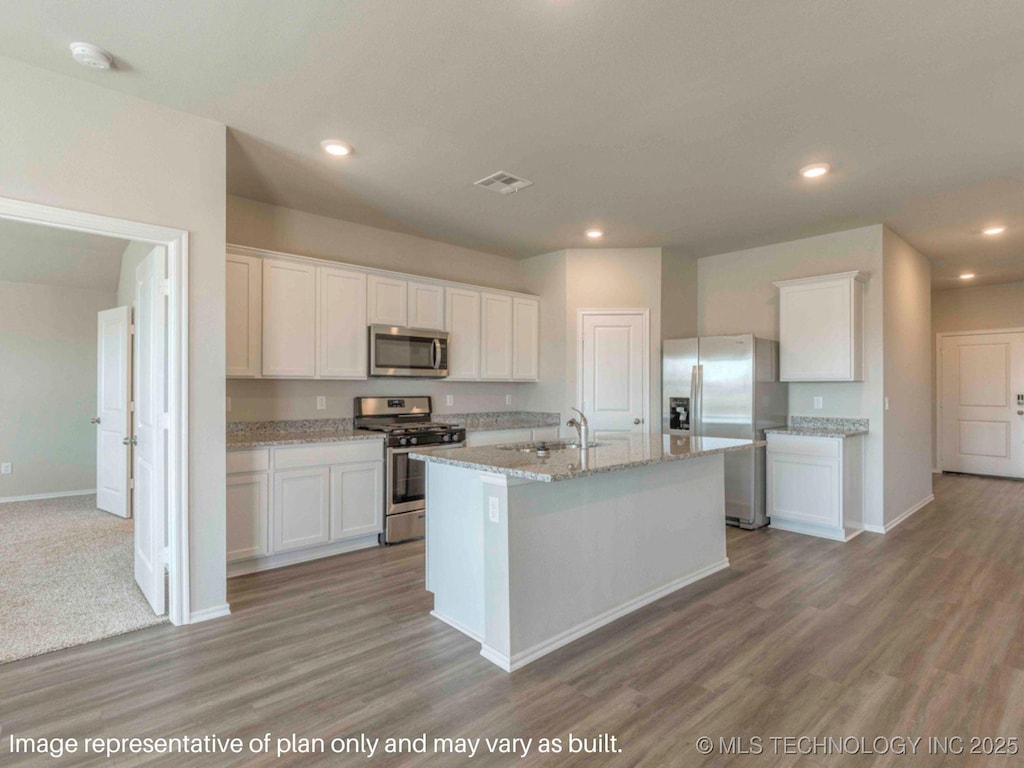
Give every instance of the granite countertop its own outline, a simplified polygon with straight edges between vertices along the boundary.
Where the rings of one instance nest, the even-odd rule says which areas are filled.
[[[426,449],[410,453],[410,458],[542,482],[561,481],[726,452],[747,449],[753,446],[764,446],[766,442],[723,438],[666,436],[639,434],[597,441],[598,445],[584,452],[577,449],[552,450],[548,457],[538,457],[535,452],[522,452],[516,448],[532,444],[520,443],[507,445],[435,450]]]
[[[789,427],[766,428],[765,433],[813,437],[838,438],[845,438],[869,433],[869,423],[867,419],[853,418],[821,417],[795,416],[791,418]]]

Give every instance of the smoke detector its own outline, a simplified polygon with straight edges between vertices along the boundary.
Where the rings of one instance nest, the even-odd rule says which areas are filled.
[[[507,195],[518,191],[527,187],[531,186],[533,182],[502,171],[500,171],[473,183],[476,185],[503,195]]]
[[[95,45],[83,42],[75,42],[70,45],[71,54],[74,60],[78,63],[91,68],[101,70],[108,70],[112,68],[113,64],[113,58],[107,53]]]

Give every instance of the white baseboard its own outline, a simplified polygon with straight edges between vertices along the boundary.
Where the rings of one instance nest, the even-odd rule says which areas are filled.
[[[460,623],[439,613],[435,610],[431,610],[429,614],[476,641],[482,643],[484,639],[482,635],[472,630]]]
[[[229,615],[231,613],[229,604],[226,603],[221,605],[208,608],[197,611],[191,613],[190,618],[190,623],[193,624],[207,621]]]
[[[481,655],[507,672],[512,672],[634,611],[671,593],[729,567],[729,559],[725,559],[661,586],[597,616],[560,633],[547,640],[514,655],[510,658],[483,642],[481,649]]]
[[[778,530],[823,538],[835,541],[848,542],[866,530],[871,530],[870,526],[855,529],[802,523],[794,521],[785,521],[772,517],[770,527]]]
[[[871,532],[884,534],[889,532],[925,506],[934,501],[934,494],[930,494],[912,506],[893,520],[882,526],[866,525],[865,529]]]
[[[380,546],[377,532],[349,540],[279,553],[233,561],[227,564],[227,574],[228,578],[279,568],[354,551]]]
[[[96,493],[95,489],[80,490],[51,493],[35,494],[7,497],[0,498],[0,503],[42,500],[69,497],[91,495]]]

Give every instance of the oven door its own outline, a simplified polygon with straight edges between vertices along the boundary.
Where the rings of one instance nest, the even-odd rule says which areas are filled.
[[[426,495],[426,462],[409,459],[408,454],[418,448],[388,448],[387,483],[385,505],[385,529],[383,533],[383,543],[390,544],[425,537]],[[431,449],[465,447],[465,442],[431,445]]]
[[[448,376],[448,333],[440,331],[426,331],[388,326],[370,326],[369,367],[371,376],[393,376],[438,378]]]

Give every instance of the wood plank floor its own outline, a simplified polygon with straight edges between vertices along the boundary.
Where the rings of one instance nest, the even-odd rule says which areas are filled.
[[[471,761],[459,756],[306,756],[280,761],[248,755],[135,757],[116,764],[173,766],[342,765],[592,765],[605,766],[794,765],[1011,765],[1024,758],[774,755],[769,736],[1011,736],[1024,739],[1024,482],[937,476],[936,501],[886,536],[865,534],[845,545],[778,531],[729,531],[730,569],[669,596],[509,676],[478,656],[478,645],[428,615],[432,599],[423,589],[423,549],[417,544],[361,552],[233,580],[228,584],[233,616],[179,630],[166,625],[0,667],[0,764],[93,765],[112,764],[76,756],[55,760],[9,756],[7,735],[46,737],[218,735],[251,738],[264,735],[357,736],[535,737],[533,753],[525,760],[479,754]],[[536,738],[571,734],[615,734],[623,751],[613,755],[536,755]],[[694,745],[699,737],[764,737],[765,753],[760,756],[698,755]]]

